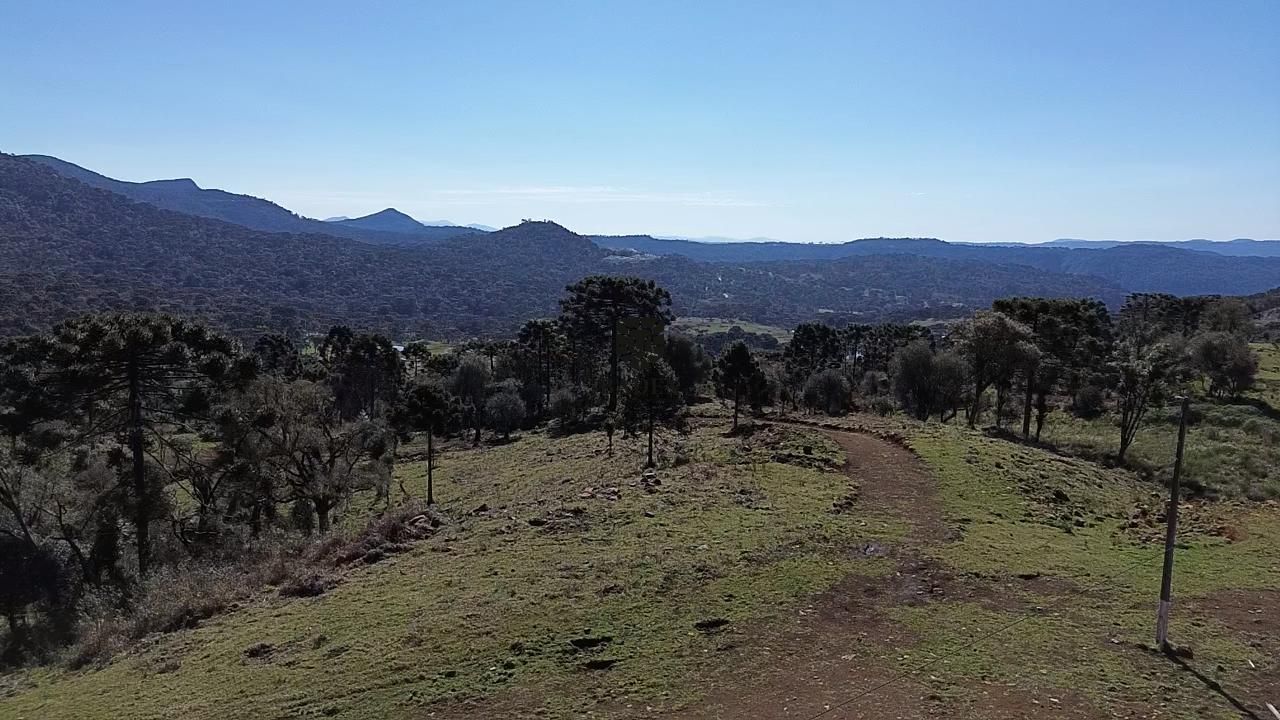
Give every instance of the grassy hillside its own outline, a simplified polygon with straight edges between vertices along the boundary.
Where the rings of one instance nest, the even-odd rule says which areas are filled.
[[[606,460],[604,438],[596,434],[557,439],[533,433],[508,446],[446,453],[438,474],[436,493],[454,524],[409,554],[351,572],[337,589],[315,600],[286,601],[270,597],[190,632],[164,637],[103,669],[71,674],[37,673],[16,679],[18,695],[0,704],[0,717],[143,717],[149,707],[184,717],[382,716],[454,697],[484,696],[513,685],[561,689],[548,708],[560,714],[593,706],[596,692],[608,697],[636,696],[672,705],[688,699],[694,688],[665,692],[702,664],[719,640],[695,630],[695,622],[715,617],[739,622],[780,612],[802,596],[819,592],[847,573],[887,570],[881,560],[844,555],[841,539],[854,533],[887,538],[902,530],[893,521],[826,512],[851,491],[830,441],[787,430],[759,437],[752,453],[722,435],[718,421],[679,443],[684,463],[661,472],[661,485],[649,492],[642,486],[640,442],[620,442],[615,462]],[[596,690],[583,664],[602,659],[619,661]],[[571,640],[606,636],[614,639],[597,650],[575,651]],[[408,488],[418,496],[424,493],[421,465],[407,468]],[[245,652],[263,642],[273,646],[268,657],[249,659]],[[801,442],[818,448],[815,456],[802,455]],[[97,698],[91,709],[82,698]]]
[[[1280,506],[1189,503],[1177,568],[1174,640],[1194,650],[1188,665],[1222,687],[1221,693],[1149,649],[1159,572],[1161,491],[1139,476],[949,426],[857,417],[831,422],[833,428],[864,428],[891,441],[779,425],[730,438],[723,416],[699,418],[691,435],[665,437],[657,484],[641,475],[640,442],[624,440],[611,460],[599,433],[559,438],[533,431],[506,445],[448,450],[437,473],[437,494],[450,521],[441,533],[377,564],[349,569],[338,587],[315,599],[285,600],[269,594],[194,629],[157,637],[99,669],[26,671],[4,679],[0,718],[447,717],[641,717],[676,711],[687,717],[771,716],[834,705],[875,688],[844,709],[853,717],[939,715],[992,718],[1037,717],[1048,707],[1073,718],[1158,707],[1167,718],[1238,718],[1225,693],[1253,708],[1280,687],[1280,622],[1260,610],[1280,603]],[[422,464],[404,463],[401,471],[412,493],[422,494]],[[884,481],[885,471],[914,473],[914,486]],[[908,447],[920,460],[903,461],[895,442]],[[367,499],[347,514],[357,524]]]
[[[1253,500],[1280,499],[1280,353],[1273,345],[1254,345],[1260,359],[1258,386],[1242,400],[1233,402],[1198,397],[1194,399],[1189,427],[1184,477],[1192,492],[1228,498],[1245,497]],[[1171,404],[1152,410],[1129,453],[1128,464],[1163,483],[1171,477],[1178,423],[1178,409]],[[1063,413],[1053,413],[1042,436],[1045,441],[1070,453],[1106,458],[1115,453],[1120,438],[1116,419],[1111,413],[1095,420],[1082,420]]]

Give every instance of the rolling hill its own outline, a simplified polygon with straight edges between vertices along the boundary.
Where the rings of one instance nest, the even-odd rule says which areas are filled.
[[[393,233],[416,234],[429,226],[393,208],[387,208],[381,211],[368,215],[356,218],[341,218],[329,222],[342,227]]]
[[[611,250],[551,222],[528,222],[491,233],[475,233],[416,248],[356,243],[329,235],[264,232],[221,221],[169,211],[65,177],[32,160],[0,154],[0,333],[27,332],[89,310],[144,309],[192,312],[246,337],[271,329],[318,331],[339,322],[404,336],[468,336],[508,333],[528,318],[555,314],[564,286],[589,274],[635,275],[655,279],[671,291],[677,315],[731,317],[784,326],[815,318],[838,322],[959,316],[1006,295],[1094,296],[1116,305],[1125,293],[1116,284],[1085,275],[1046,271],[1029,266],[895,254],[848,257],[835,262],[798,260],[757,263],[707,263],[688,258]]]
[[[219,190],[201,188],[191,179],[160,180],[145,182],[129,182],[114,179],[54,157],[39,155],[22,156],[46,166],[63,176],[157,207],[199,217],[215,219],[266,232],[313,233],[325,234],[377,244],[408,244],[427,243],[474,233],[473,229],[453,226],[443,227],[427,227],[403,215],[416,226],[390,231],[378,226],[380,222],[362,223],[367,218],[331,223],[302,217],[268,200]]]
[[[1280,285],[1280,257],[1234,257],[1159,244],[1125,244],[1103,248],[1076,248],[1023,245],[989,245],[952,243],[930,238],[881,238],[856,240],[838,244],[807,244],[776,242],[703,243],[634,235],[626,236],[592,236],[601,246],[663,256],[677,255],[707,262],[751,263],[771,261],[817,261],[877,255],[904,255],[1004,265],[1022,265],[1053,273],[1084,275],[1101,278],[1129,292],[1164,292],[1176,294],[1252,294]]]

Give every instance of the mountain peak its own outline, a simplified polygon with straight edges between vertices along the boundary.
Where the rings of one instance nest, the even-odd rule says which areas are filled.
[[[366,216],[336,221],[341,224],[353,227],[387,232],[414,233],[421,232],[425,226],[410,216],[394,208],[389,207]]]

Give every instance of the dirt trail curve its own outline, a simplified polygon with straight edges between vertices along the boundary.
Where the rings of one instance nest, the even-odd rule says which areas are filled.
[[[896,570],[888,576],[849,577],[801,610],[795,622],[746,637],[735,651],[741,661],[732,673],[715,678],[706,700],[674,716],[688,720],[784,719],[789,720],[878,720],[950,717],[1005,719],[1039,716],[1044,709],[1019,693],[1000,686],[989,686],[978,704],[958,709],[913,680],[897,677],[895,662],[900,656],[886,657],[892,648],[911,648],[911,632],[884,616],[883,608],[945,599],[972,599],[988,591],[957,581],[921,551],[946,541],[947,534],[933,477],[921,461],[906,448],[870,434],[819,427],[804,423],[781,423],[825,432],[840,445],[847,455],[846,473],[859,485],[859,506],[887,513],[909,524],[912,531],[896,546],[864,548],[864,552],[882,552],[895,561]],[[1054,718],[1095,718],[1086,705],[1067,704],[1053,711]]]

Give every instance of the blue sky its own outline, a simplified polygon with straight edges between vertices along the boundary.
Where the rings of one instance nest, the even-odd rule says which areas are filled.
[[[1280,237],[1280,0],[829,2],[632,2],[108,3],[0,0],[0,151],[51,154],[125,180],[190,176],[203,185],[263,196],[309,216],[358,215],[393,205],[420,218],[507,225],[526,217],[549,218],[582,232],[775,237],[800,241],[834,241],[870,236],[931,236],[968,241]]]

